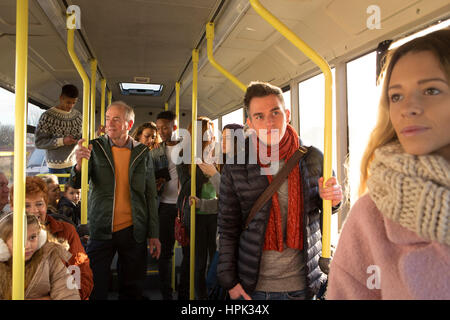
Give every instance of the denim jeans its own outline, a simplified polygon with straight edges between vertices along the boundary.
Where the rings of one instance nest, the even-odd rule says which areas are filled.
[[[297,290],[299,291],[285,292],[270,292],[256,291],[254,292],[250,295],[253,300],[305,300],[306,298],[306,290]]]

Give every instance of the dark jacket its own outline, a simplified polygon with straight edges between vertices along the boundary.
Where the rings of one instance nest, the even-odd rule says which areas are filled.
[[[81,220],[81,207],[79,202],[77,205],[65,197],[63,195],[59,201],[57,206],[58,212],[58,213],[67,217],[70,218],[74,225],[77,226],[80,224]]]
[[[105,135],[96,139],[90,141],[93,147],[91,153],[88,171],[90,186],[89,185],[88,208],[88,220],[90,238],[97,240],[107,240],[112,238],[114,206],[115,182],[115,175],[114,162],[111,147],[107,136]],[[138,242],[142,242],[149,238],[159,238],[159,228],[155,181],[153,165],[147,146],[133,140],[133,146],[131,152],[129,171],[129,179],[132,213],[134,238]],[[71,173],[70,182],[74,188],[81,188],[81,172],[76,172],[74,166]]]
[[[267,177],[260,174],[261,167],[257,164],[249,164],[247,153],[246,160],[245,164],[226,164],[222,172],[219,199],[219,207],[218,226],[220,237],[219,263],[217,269],[219,280],[222,286],[228,290],[240,283],[246,292],[251,294],[255,289],[258,278],[263,245],[265,240],[265,232],[270,213],[271,199],[256,214],[246,230],[242,230],[244,223],[253,205],[269,184]],[[308,147],[308,151],[299,162],[303,192],[304,213],[303,224],[303,239],[306,274],[307,294],[309,298],[316,294],[326,278],[320,269],[318,263],[321,252],[321,233],[322,201],[319,195],[318,180],[322,175],[323,157],[322,153],[314,147]],[[246,139],[246,151],[248,150],[248,139]]]

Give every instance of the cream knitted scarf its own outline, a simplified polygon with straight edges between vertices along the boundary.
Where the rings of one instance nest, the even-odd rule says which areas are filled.
[[[367,183],[370,196],[384,216],[398,223],[402,226],[414,232],[422,238],[450,245],[450,164],[442,157],[435,155],[416,156],[405,153],[398,142],[394,142],[377,149],[374,154],[374,159],[370,166],[370,176]]]

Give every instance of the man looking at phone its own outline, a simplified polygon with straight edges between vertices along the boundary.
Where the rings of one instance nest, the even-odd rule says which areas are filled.
[[[151,150],[151,156],[154,162],[155,176],[159,199],[159,207],[158,211],[159,219],[159,231],[161,246],[161,255],[158,264],[160,280],[160,288],[162,296],[164,300],[173,300],[172,294],[173,290],[171,286],[171,276],[173,249],[175,241],[174,228],[175,220],[177,213],[176,203],[178,196],[178,177],[175,164],[176,152],[175,147],[179,142],[174,137],[174,133],[177,128],[175,121],[176,115],[171,111],[165,111],[158,114],[156,122],[157,130],[161,138],[162,142],[158,148]]]

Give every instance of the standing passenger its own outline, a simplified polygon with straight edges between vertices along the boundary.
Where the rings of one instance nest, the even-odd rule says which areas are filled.
[[[152,256],[158,258],[160,253],[160,244],[158,238],[158,221],[156,203],[156,191],[153,166],[147,147],[135,141],[128,134],[134,122],[134,110],[122,101],[112,102],[106,112],[106,135],[90,141],[89,149],[82,146],[83,138],[78,143],[79,147],[76,152],[77,165],[73,168],[70,182],[74,188],[79,189],[81,182],[81,168],[82,158],[90,159],[88,169],[90,184],[90,192],[88,201],[89,233],[88,252],[94,276],[94,289],[91,295],[91,300],[107,299],[110,269],[113,258],[117,251],[120,260],[119,279],[119,299],[141,299],[146,272],[147,260],[147,239],[149,239],[149,245]]]
[[[204,300],[208,299],[206,283],[206,278],[207,266],[211,265],[216,249],[217,221],[218,203],[217,195],[219,191],[220,181],[220,175],[217,170],[216,165],[212,163],[215,142],[213,123],[208,117],[199,117],[197,120],[201,125],[198,132],[202,135],[202,146],[201,150],[202,154],[197,157],[203,161],[197,165],[196,176],[196,197],[190,196],[191,192],[191,165],[185,163],[177,166],[178,174],[180,178],[180,193],[177,201],[179,210],[183,210],[184,220],[189,227],[190,225],[190,208],[188,204],[193,205],[194,201],[196,209],[195,224],[195,284],[197,299]],[[181,268],[180,285],[183,290],[182,295],[187,295],[189,279],[189,273],[190,249],[188,245],[183,248],[183,260]],[[187,130],[192,134],[192,123]]]
[[[344,225],[330,269],[327,299],[450,299],[450,78],[450,29],[447,28],[408,42],[393,52],[388,63],[379,108],[379,117],[370,139],[362,160],[360,194],[367,192],[353,206]]]
[[[164,300],[173,300],[172,294],[173,290],[171,286],[172,262],[173,250],[175,242],[174,227],[177,210],[176,204],[178,196],[178,191],[179,185],[177,172],[175,164],[175,155],[174,148],[179,142],[174,139],[174,133],[177,127],[175,123],[175,115],[171,110],[158,113],[156,122],[157,130],[163,142],[156,148],[150,151],[154,164],[156,180],[159,198],[159,206],[158,210],[159,222],[159,231],[161,243],[161,256],[158,263],[160,282],[160,288],[162,296]]]
[[[268,202],[258,211],[244,231],[244,223],[253,205],[269,184],[273,177],[270,173],[262,174],[263,163],[262,158],[256,157],[258,163],[250,163],[249,151],[258,154],[257,150],[267,148],[273,167],[281,167],[299,148],[301,142],[294,128],[289,125],[289,110],[285,109],[282,91],[277,87],[261,82],[252,82],[247,89],[244,102],[248,117],[247,124],[256,132],[246,139],[246,156],[245,163],[225,164],[221,174],[218,226],[220,238],[218,273],[220,284],[229,291],[231,299],[310,299],[315,295],[325,280],[318,264],[321,248],[321,238],[322,198],[332,201],[333,206],[337,206],[342,198],[342,191],[334,176],[327,181],[327,188],[322,188],[322,154],[315,147],[309,147],[306,153]],[[277,158],[269,152],[273,149],[279,150]],[[257,142],[250,144],[250,140]]]
[[[70,173],[71,168],[76,162],[74,151],[76,146],[77,140],[81,138],[82,128],[82,116],[80,112],[73,108],[77,102],[79,93],[77,88],[73,85],[69,84],[62,87],[62,91],[59,100],[59,105],[44,112],[41,116],[38,123],[35,134],[35,144],[38,149],[46,149],[46,159],[48,168],[50,173]],[[69,179],[65,178],[59,178],[60,184],[64,184]]]
[[[147,145],[150,150],[151,150],[158,147],[161,142],[161,139],[157,131],[156,123],[152,122],[146,122],[138,127],[132,134],[131,136],[137,141],[141,142],[142,144]]]

